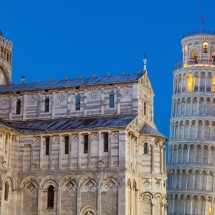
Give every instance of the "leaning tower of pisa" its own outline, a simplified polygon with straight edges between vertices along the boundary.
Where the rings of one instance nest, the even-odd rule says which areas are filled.
[[[171,116],[169,148],[168,175],[168,215],[178,214],[197,215],[215,215],[215,34],[201,33],[184,37],[181,41],[183,56],[183,60],[181,64],[176,66],[174,72],[174,83],[172,101],[172,111]]]

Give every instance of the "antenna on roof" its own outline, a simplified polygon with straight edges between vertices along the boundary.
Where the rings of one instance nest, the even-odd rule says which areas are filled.
[[[146,64],[147,64],[146,54],[144,52],[144,56],[143,63],[144,63],[143,72],[147,72]]]
[[[23,84],[26,83],[26,80],[24,75],[21,76],[21,81]]]

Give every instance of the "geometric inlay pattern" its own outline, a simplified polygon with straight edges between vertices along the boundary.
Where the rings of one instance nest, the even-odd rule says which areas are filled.
[[[30,95],[28,98],[28,103],[31,105],[35,104],[36,102],[37,104],[37,95]]]
[[[89,179],[88,179],[84,185],[88,192],[89,191],[95,191],[96,189],[96,185],[93,180]]]
[[[78,135],[72,135],[72,141],[76,143],[77,143],[79,139]]]
[[[27,189],[31,192],[33,192],[36,188],[36,186],[31,182],[27,187]]]
[[[75,189],[75,187],[74,183],[70,180],[71,181],[67,182],[65,186],[68,191],[71,191],[74,187]]]
[[[121,89],[121,93],[123,97],[127,97],[131,95],[132,93],[132,88],[124,87]]]
[[[57,96],[57,100],[58,102],[62,102],[65,101],[66,97],[66,94],[64,92],[60,92]]]
[[[112,139],[113,141],[117,141],[119,137],[119,136],[118,132],[113,132],[112,135]]]
[[[7,107],[9,103],[9,98],[5,96],[4,96],[0,99],[0,103],[1,107]]]
[[[99,96],[99,92],[96,90],[94,90],[90,92],[89,95],[90,100],[97,100]]]

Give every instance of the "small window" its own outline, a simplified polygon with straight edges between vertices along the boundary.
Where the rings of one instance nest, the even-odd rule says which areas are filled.
[[[75,110],[80,110],[80,95],[78,95],[80,94],[76,95],[75,102]]]
[[[148,143],[144,143],[144,154],[148,154]]]
[[[109,106],[110,108],[114,108],[114,92],[110,92],[109,99]]]
[[[213,52],[212,55],[212,64],[215,64],[215,52]]]
[[[184,47],[184,55],[187,55],[188,50],[188,46],[186,44]]]
[[[213,78],[212,87],[212,91],[215,92],[215,75]]]
[[[144,102],[144,114],[146,117],[146,102]]]
[[[104,152],[108,152],[108,144],[109,146],[108,142],[110,142],[108,140],[109,136],[107,131],[105,134],[104,132]]]
[[[88,145],[89,147],[88,138],[88,134],[87,134],[85,135],[84,136],[84,153],[87,154],[88,152]]]
[[[45,112],[49,112],[49,97],[46,97],[45,100]]]
[[[54,208],[54,188],[51,184],[48,188],[47,197],[47,208],[52,209]]]
[[[16,105],[16,114],[21,114],[21,101],[22,100],[18,99]]]
[[[4,192],[5,196],[4,194],[4,200],[7,201],[8,201],[9,193],[9,184],[7,181],[5,184],[5,194]]]
[[[49,155],[50,147],[50,138],[48,137],[45,138],[46,148],[46,155]]]
[[[208,42],[203,42],[202,45],[202,52],[204,53],[208,53]]]
[[[65,136],[64,138],[65,148],[65,154],[69,154],[69,136]]]

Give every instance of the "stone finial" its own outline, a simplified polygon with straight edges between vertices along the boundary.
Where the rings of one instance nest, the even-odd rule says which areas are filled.
[[[143,64],[144,63],[143,71],[147,71],[146,65],[147,63],[146,54],[144,54]]]
[[[3,34],[1,30],[0,31],[0,37],[3,37]]]
[[[21,81],[23,84],[26,83],[26,80],[24,75],[21,76]]]

